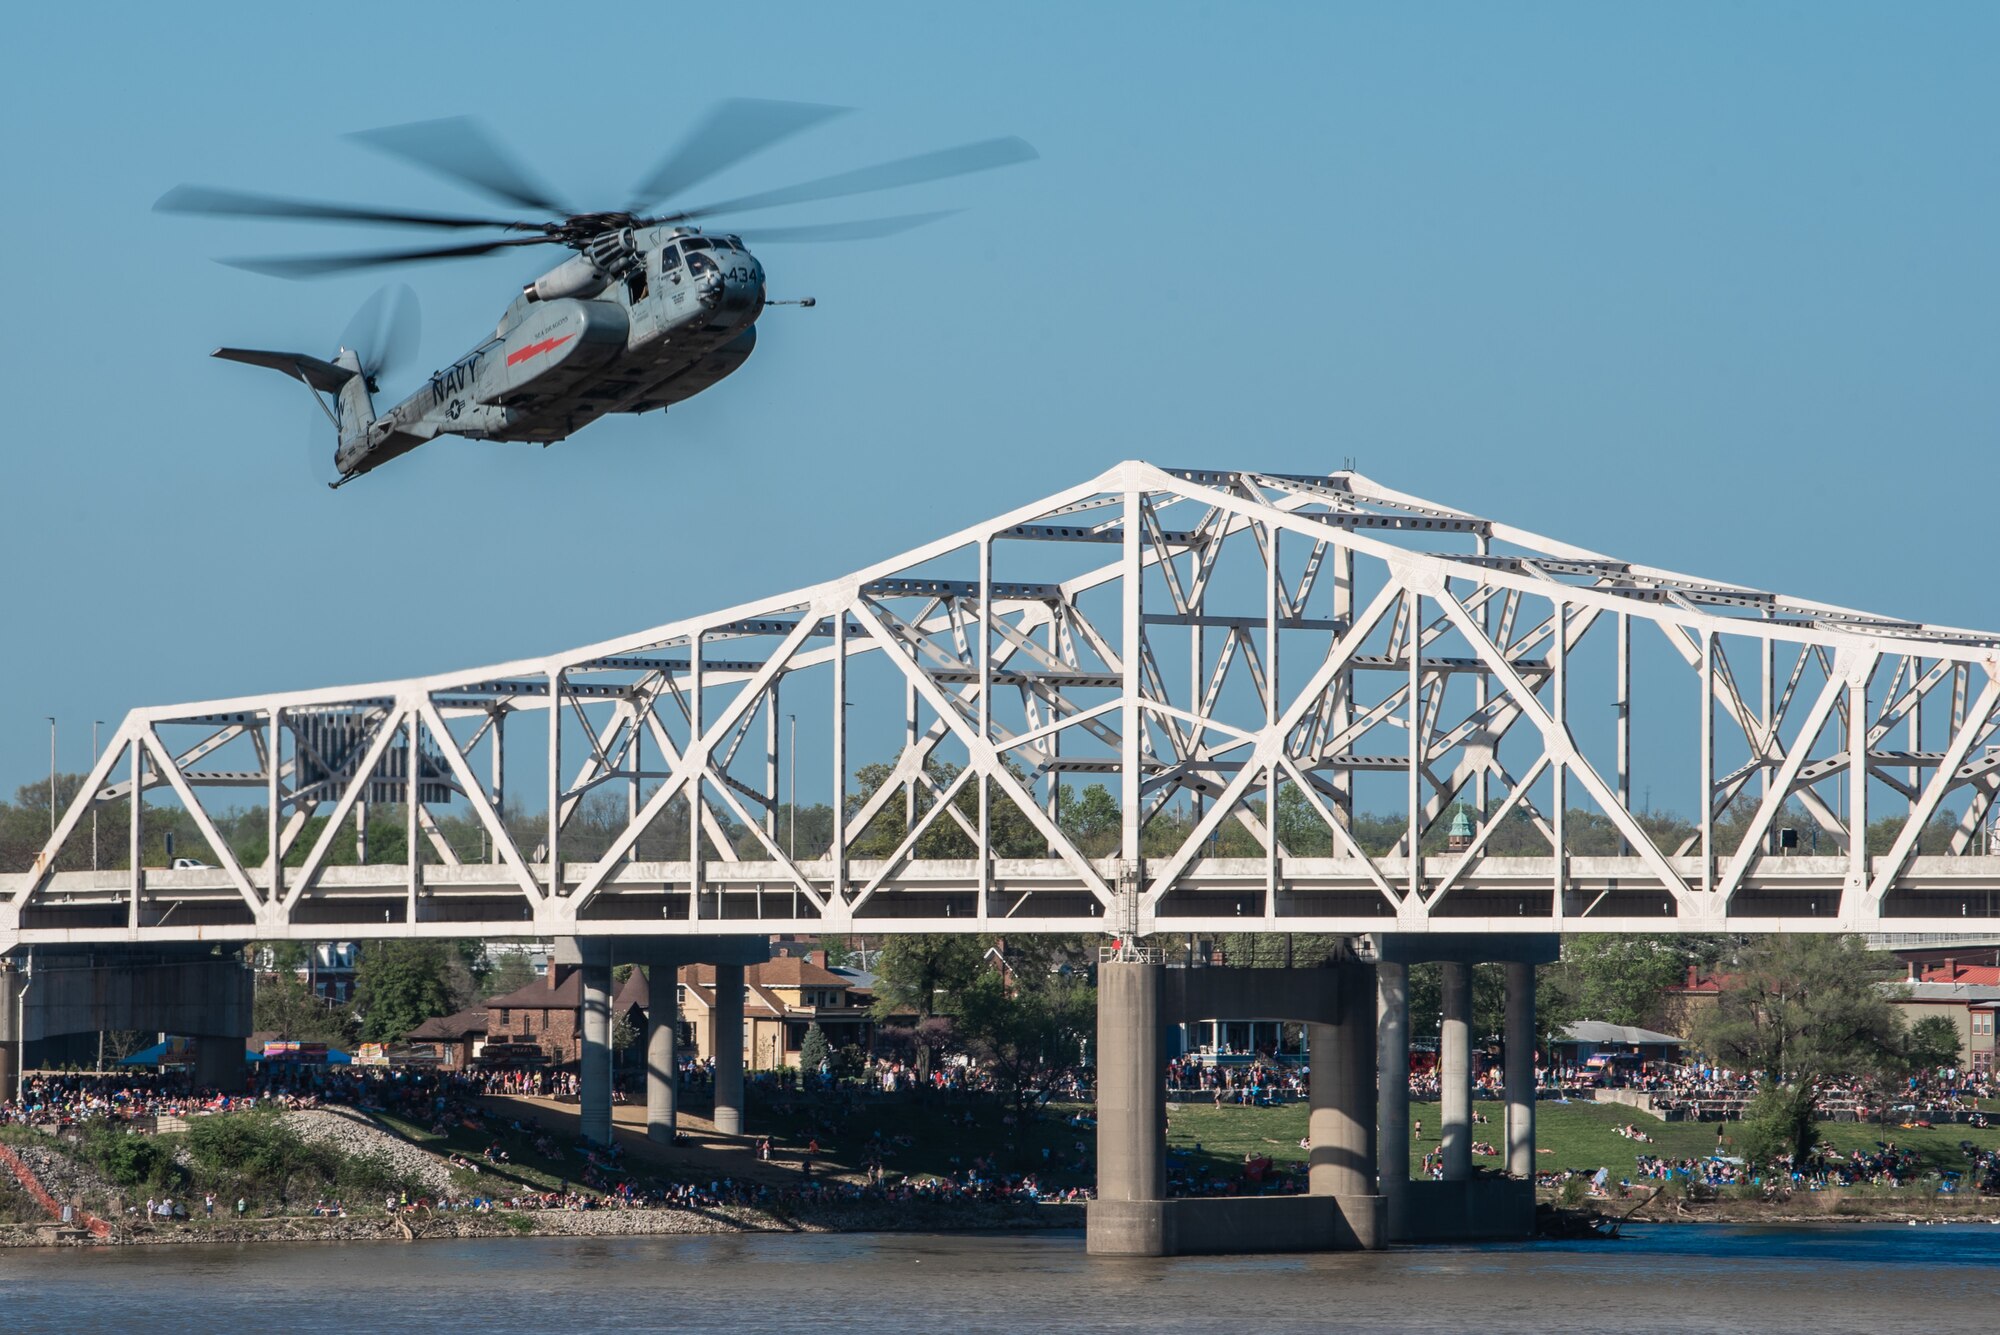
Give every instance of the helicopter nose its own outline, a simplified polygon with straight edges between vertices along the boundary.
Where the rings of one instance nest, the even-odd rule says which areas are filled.
[[[724,274],[725,287],[724,308],[731,310],[753,309],[762,306],[764,296],[764,276],[761,267],[746,258],[746,262],[731,266]]]

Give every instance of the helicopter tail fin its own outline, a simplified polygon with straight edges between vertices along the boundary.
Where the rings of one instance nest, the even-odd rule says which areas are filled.
[[[343,348],[332,365],[346,373],[336,392],[340,453],[345,456],[351,447],[365,439],[375,419],[369,377],[364,374],[354,353]]]

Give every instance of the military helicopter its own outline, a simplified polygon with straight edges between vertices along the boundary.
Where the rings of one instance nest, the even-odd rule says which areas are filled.
[[[416,340],[414,295],[378,293],[359,314],[330,361],[295,352],[223,347],[212,356],[280,371],[304,383],[337,432],[331,487],[340,487],[440,435],[549,444],[573,434],[605,414],[660,411],[713,385],[740,368],[756,345],[756,322],[768,304],[764,268],[738,232],[705,230],[696,220],[896,188],[1029,161],[1037,152],[1020,138],[997,137],[700,206],[660,211],[667,201],[755,153],[847,110],[814,104],[737,99],[720,103],[639,183],[621,210],[576,213],[557,201],[476,122],[462,116],[359,133],[357,141],[540,217],[486,217],[353,206],[188,185],[169,190],[154,207],[166,212],[466,230],[498,229],[510,235],[443,246],[221,261],[259,274],[306,278],[433,260],[481,256],[516,247],[558,245],[576,253],[526,284],[506,308],[493,333],[385,413],[373,408],[382,373]],[[949,211],[751,230],[758,244],[885,238],[949,215]]]

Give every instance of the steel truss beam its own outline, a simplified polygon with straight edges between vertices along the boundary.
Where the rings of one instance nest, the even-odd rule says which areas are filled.
[[[545,657],[407,681],[134,710],[120,725],[33,866],[0,874],[0,951],[25,943],[400,935],[639,934],[729,931],[1116,931],[1965,930],[1968,916],[2000,916],[2000,864],[1985,828],[2000,792],[2000,636],[1891,618],[1634,564],[1386,488],[1355,471],[1314,477],[1129,464],[847,577]],[[130,863],[140,859],[149,802],[181,806],[210,848],[209,868],[75,871],[82,818],[123,803]],[[1635,805],[1633,719],[1686,720],[1697,770],[1666,776],[1690,818],[1677,828]],[[801,850],[784,824],[780,731],[795,718],[833,762],[806,782],[806,800],[830,807],[831,840]],[[343,865],[346,825],[387,801],[401,810],[407,844],[395,863]],[[215,793],[260,789],[270,818],[259,862],[229,846]],[[1635,686],[1632,657],[1649,645],[1678,667],[1678,687]],[[526,757],[506,720],[540,712]],[[1066,775],[1101,781],[1104,796],[1076,792]]]

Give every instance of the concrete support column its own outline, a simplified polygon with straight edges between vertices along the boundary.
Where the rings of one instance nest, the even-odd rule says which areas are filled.
[[[1385,961],[1376,966],[1377,998],[1378,1098],[1378,1189],[1388,1202],[1392,1229],[1397,1225],[1409,1182],[1409,1026],[1407,965]]]
[[[23,976],[12,958],[0,960],[0,1102],[13,1102],[18,1094],[25,1051],[25,1018],[22,1002]]]
[[[650,967],[648,982],[649,1005],[646,1056],[647,1094],[647,1134],[650,1139],[671,1144],[677,1130],[677,1044],[679,1016],[676,982],[677,968],[670,960],[656,960]]]
[[[244,1090],[246,1083],[246,1036],[197,1036],[195,1044],[195,1060],[194,1079],[197,1087],[215,1089],[225,1093],[238,1093]]]
[[[608,950],[603,942],[580,941],[583,962],[580,966],[582,1001],[582,1026],[580,1064],[580,1125],[583,1138],[595,1144],[610,1144],[612,1139],[610,1039],[611,975]]]
[[[1470,1058],[1471,966],[1465,962],[1447,961],[1440,965],[1442,976],[1442,1015],[1439,1045],[1440,1123],[1443,1176],[1446,1181],[1464,1181],[1471,1177],[1471,1079]]]
[[[1097,1091],[1098,1199],[1113,1201],[1158,1201],[1166,1197],[1165,1166],[1164,1032],[1159,1015],[1161,965],[1115,961],[1099,966]]]
[[[1536,978],[1534,964],[1511,962],[1505,965],[1505,1058],[1506,1136],[1504,1149],[1507,1172],[1513,1177],[1532,1180],[1535,1169],[1535,1137],[1536,1095],[1534,1071]]]
[[[744,967],[741,963],[718,963],[716,967],[715,1007],[712,1018],[714,1073],[714,1126],[723,1135],[741,1135],[743,1131],[743,1081]]]
[[[1337,1025],[1308,1025],[1310,1062],[1309,1161],[1309,1194],[1357,1197],[1374,1195],[1377,1175],[1375,1081],[1377,1035],[1374,979],[1364,966],[1342,965],[1340,1020]]]
[[[1097,1197],[1087,1209],[1086,1250],[1096,1255],[1161,1256],[1180,1250],[1166,1198],[1165,1157],[1164,1029],[1161,1018],[1162,965],[1119,960],[1099,964],[1096,1060],[1097,1156]]]

